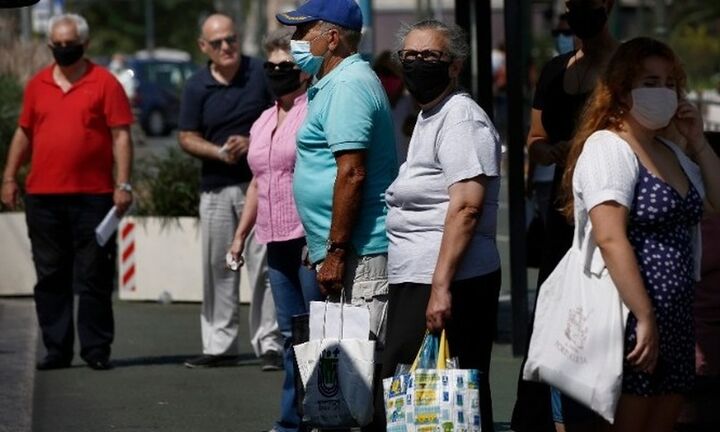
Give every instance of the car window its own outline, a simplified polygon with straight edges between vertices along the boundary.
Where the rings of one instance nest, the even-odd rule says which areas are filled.
[[[149,79],[165,89],[173,91],[179,91],[182,89],[186,77],[183,68],[183,64],[171,63],[153,63],[148,65],[148,73]]]

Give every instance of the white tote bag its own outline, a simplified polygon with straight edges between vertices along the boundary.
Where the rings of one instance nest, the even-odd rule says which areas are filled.
[[[523,372],[524,380],[545,382],[555,387],[563,393],[593,410],[612,424],[622,387],[625,327],[628,313],[594,243],[588,221],[588,229],[577,226],[573,245],[540,288],[535,314],[534,328],[530,343],[528,357]],[[581,240],[579,233],[584,233]]]
[[[326,320],[331,303],[327,303],[328,308],[318,309],[311,309],[310,321],[321,319],[324,324],[322,338],[294,346],[296,361],[305,391],[303,403],[304,420],[309,426],[325,428],[361,426],[369,424],[373,416],[373,386],[375,342],[368,340],[369,330],[363,330],[364,338],[345,338],[342,332],[344,313],[351,309],[357,307],[344,304],[342,308],[337,308],[339,313],[339,323],[332,320]],[[328,334],[331,327],[340,328],[340,336],[332,337]],[[366,315],[368,322],[364,322],[364,329],[369,328],[369,315]],[[322,317],[316,316],[322,312]]]

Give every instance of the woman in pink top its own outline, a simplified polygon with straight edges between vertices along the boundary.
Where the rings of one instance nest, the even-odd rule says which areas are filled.
[[[290,32],[284,29],[270,35],[265,44],[268,60],[265,64],[266,76],[270,87],[277,99],[275,105],[263,112],[251,128],[248,161],[254,176],[249,186],[243,211],[230,251],[235,260],[241,261],[240,257],[246,238],[254,225],[256,242],[267,244],[267,258],[270,283],[276,310],[278,325],[285,338],[284,366],[286,371],[281,402],[281,415],[273,430],[282,431],[297,431],[300,425],[300,418],[296,409],[296,396],[294,388],[294,358],[291,346],[291,316],[307,313],[309,301],[321,299],[315,273],[303,264],[303,253],[306,244],[302,225],[296,210],[292,190],[292,183],[296,152],[296,133],[306,117],[307,103],[306,91],[310,77],[299,70],[289,51]]]

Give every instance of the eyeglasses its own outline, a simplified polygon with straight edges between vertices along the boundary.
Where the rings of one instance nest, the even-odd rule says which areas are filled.
[[[570,29],[554,29],[550,32],[553,37],[557,37],[559,35],[569,36],[573,36],[574,32]]]
[[[418,59],[420,59],[425,62],[434,63],[441,61],[442,57],[446,55],[451,58],[451,56],[439,50],[425,50],[421,51],[411,50],[399,50],[397,54],[401,62],[412,62]]]
[[[264,69],[268,72],[278,71],[285,72],[292,70],[297,68],[297,66],[294,62],[290,61],[283,61],[279,63],[275,63],[268,61],[264,63]]]
[[[226,37],[212,40],[205,40],[210,45],[213,50],[218,50],[222,47],[222,43],[225,42],[229,46],[236,44],[238,40],[237,35],[231,35]]]

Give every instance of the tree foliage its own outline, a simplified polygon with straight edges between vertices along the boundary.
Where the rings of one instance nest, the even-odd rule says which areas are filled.
[[[107,56],[115,52],[130,53],[145,48],[145,0],[113,0],[109,1],[95,0],[66,0],[66,10],[82,14],[88,21],[91,27],[91,36],[92,42],[90,50],[92,55]],[[212,0],[154,0],[155,46],[174,48],[197,54],[197,41],[199,23],[202,18],[214,11]]]
[[[679,54],[689,79],[688,85],[693,89],[715,87],[718,83],[720,68],[720,38],[715,34],[711,33],[706,25],[695,26],[691,25],[684,25],[673,32],[669,41],[675,52]]]

